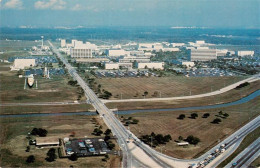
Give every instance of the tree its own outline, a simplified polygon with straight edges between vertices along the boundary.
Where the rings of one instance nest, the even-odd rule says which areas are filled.
[[[26,148],[26,152],[30,152],[30,146],[27,146]]]
[[[192,113],[191,116],[192,119],[196,119],[198,116],[198,114],[196,113]]]
[[[132,124],[138,124],[139,120],[135,119],[133,119]]]
[[[170,136],[169,134],[164,136],[164,141],[166,142],[170,142],[168,141],[172,140],[171,134]]]
[[[209,113],[205,113],[205,115],[204,113],[202,118],[207,118],[211,115]]]
[[[69,159],[72,161],[77,161],[78,157],[77,154],[73,153],[74,154],[70,155]]]
[[[30,157],[29,155],[26,161],[28,163],[32,163],[36,160],[35,159],[34,155],[30,155]]]
[[[190,144],[197,145],[200,141],[200,139],[196,137],[192,136],[194,135],[189,135],[186,139],[186,141],[190,143]]]
[[[178,137],[179,141],[183,141],[183,137],[181,136]]]
[[[46,160],[50,162],[55,161],[56,157],[57,159],[56,150],[53,148],[52,148],[47,152],[47,156]]]
[[[211,122],[214,124],[219,124],[222,120],[218,118],[215,119]]]
[[[186,117],[185,116],[184,114],[180,114],[178,118],[176,118],[182,120]]]
[[[107,136],[111,134],[111,130],[109,129],[107,129],[104,134]]]
[[[223,115],[225,118],[229,117],[229,114],[228,113],[224,113]]]

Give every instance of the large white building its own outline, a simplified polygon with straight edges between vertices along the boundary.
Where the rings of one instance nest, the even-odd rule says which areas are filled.
[[[105,69],[108,70],[115,70],[121,68],[119,67],[128,68],[132,68],[132,63],[120,63],[108,62],[106,63],[105,64]]]
[[[241,56],[253,56],[254,55],[254,51],[236,51],[236,55]]]
[[[110,50],[112,49],[108,50],[107,51],[107,56],[112,57],[116,57],[128,55],[128,54],[125,50],[121,49],[113,50],[114,49]]]
[[[66,47],[66,39],[61,39],[61,46],[62,48]]]
[[[140,62],[138,63],[137,64],[137,68],[140,69],[146,69],[144,68],[153,69],[162,69],[160,70],[164,69],[164,62],[148,62],[144,63]]]
[[[189,56],[191,61],[208,61],[210,60],[217,59],[217,56],[216,49],[192,49],[190,50],[189,51]]]
[[[70,51],[71,57],[74,58],[92,58],[92,51],[91,49],[81,48],[71,48]]]
[[[126,56],[124,57],[120,57],[118,60],[118,62],[123,63],[127,63],[131,62],[132,63],[136,61],[137,62],[149,62],[150,61],[150,57],[148,56]]]
[[[15,59],[14,62],[13,67],[12,65],[11,70],[16,70],[25,69],[27,67],[32,67],[36,65],[36,63],[35,59]]]

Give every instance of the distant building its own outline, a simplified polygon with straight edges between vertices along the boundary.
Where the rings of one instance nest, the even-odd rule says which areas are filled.
[[[71,57],[74,58],[92,58],[92,50],[87,48],[71,48],[70,51]]]
[[[137,64],[137,68],[140,69],[146,69],[144,68],[153,69],[162,69],[160,70],[164,69],[164,62],[148,62],[144,63],[140,62],[138,63]]]
[[[109,62],[111,63],[107,62],[109,63],[105,63],[105,69],[108,70],[119,69],[121,67],[122,68],[126,68],[131,69],[132,67],[132,63],[119,63]]]
[[[217,59],[216,49],[193,49],[189,50],[189,53],[190,61],[207,61],[215,59]]]
[[[35,59],[15,59],[14,62],[13,67],[12,65],[11,70],[16,70],[25,69],[27,67],[32,67],[36,65],[36,63]]]
[[[109,63],[105,63],[105,69],[108,70],[119,69],[119,64],[118,63],[108,62]]]
[[[236,55],[239,56],[253,56],[254,55],[254,51],[236,51]]]
[[[118,62],[123,63],[130,63],[130,62],[132,63],[136,61],[137,62],[150,62],[150,56],[126,56],[124,57],[119,57]]]
[[[217,56],[226,56],[228,54],[228,50],[226,49],[218,49],[216,50]]]
[[[190,61],[179,60],[174,60],[173,63],[174,64],[187,66],[185,67],[192,67],[196,64],[194,62]]]
[[[173,52],[180,51],[180,49],[178,48],[163,48],[162,51],[165,52],[170,51],[168,52]]]
[[[128,53],[126,51],[121,49],[116,49],[118,50],[107,50],[107,56],[111,57],[115,57],[124,56]]]
[[[169,46],[174,47],[181,47],[185,45],[185,43],[171,43],[171,45]]]
[[[61,39],[61,46],[62,48],[66,47],[66,40],[65,39]]]
[[[201,44],[199,45],[204,44],[205,44],[205,41],[196,41],[196,44]]]

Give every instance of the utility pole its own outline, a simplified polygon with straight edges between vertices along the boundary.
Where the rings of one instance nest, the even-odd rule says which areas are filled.
[[[26,89],[26,77],[25,77],[24,90]]]

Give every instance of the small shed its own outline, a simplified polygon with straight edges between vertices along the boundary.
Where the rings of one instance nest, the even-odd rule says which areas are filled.
[[[185,146],[190,144],[187,142],[180,142],[182,143],[177,143],[178,146]]]

